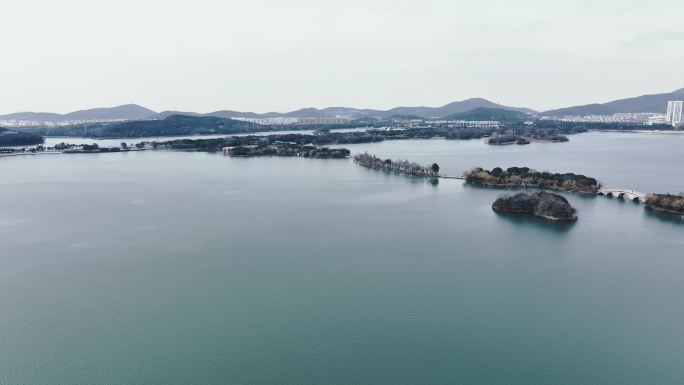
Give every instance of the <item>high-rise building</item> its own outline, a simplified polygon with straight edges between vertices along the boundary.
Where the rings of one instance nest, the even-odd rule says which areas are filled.
[[[684,124],[683,117],[684,101],[669,101],[667,111],[666,118],[666,122],[674,126],[678,126]]]

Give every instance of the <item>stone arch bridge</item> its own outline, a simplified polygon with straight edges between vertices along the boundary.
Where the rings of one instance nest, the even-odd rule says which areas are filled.
[[[598,191],[599,196],[601,195],[634,201],[642,202],[646,202],[645,201],[647,194],[633,190],[628,189],[612,188],[603,188]]]

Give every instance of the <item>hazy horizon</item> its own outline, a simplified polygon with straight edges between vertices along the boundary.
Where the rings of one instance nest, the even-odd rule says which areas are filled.
[[[8,0],[1,35],[18,37],[6,40],[0,74],[0,114],[26,111],[63,113],[84,109],[135,103],[157,111],[169,110],[207,112],[225,109],[259,112],[288,111],[309,107],[321,108],[334,106],[385,109],[401,106],[439,106],[458,100],[479,97],[510,106],[543,110],[671,91],[684,87],[679,64],[684,58],[684,28],[680,24],[684,3],[676,1],[613,1],[564,0],[551,3],[535,0],[520,1],[514,5],[504,1],[318,1],[294,0],[215,1],[153,0],[98,1],[70,0],[56,3],[45,0]]]

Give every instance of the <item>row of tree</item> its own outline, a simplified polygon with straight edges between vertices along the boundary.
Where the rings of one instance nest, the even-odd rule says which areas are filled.
[[[350,154],[350,150],[343,148],[334,148],[310,146],[291,145],[281,146],[275,146],[264,145],[260,146],[248,147],[243,146],[231,147],[226,150],[226,154],[230,156],[280,156],[284,157],[297,156],[315,158],[347,158]]]
[[[402,160],[382,159],[374,155],[371,155],[366,152],[362,154],[354,155],[353,160],[357,163],[363,166],[375,169],[382,169],[395,172],[414,176],[431,177],[435,177],[439,175],[439,165],[435,163],[428,167],[419,164],[415,162],[411,162],[407,160]]]

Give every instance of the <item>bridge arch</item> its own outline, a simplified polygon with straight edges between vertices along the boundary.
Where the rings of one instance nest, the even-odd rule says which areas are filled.
[[[603,195],[612,198],[616,198],[622,200],[626,200],[636,202],[645,202],[646,194],[633,190],[628,189],[610,188],[606,188],[598,191],[599,195]]]

